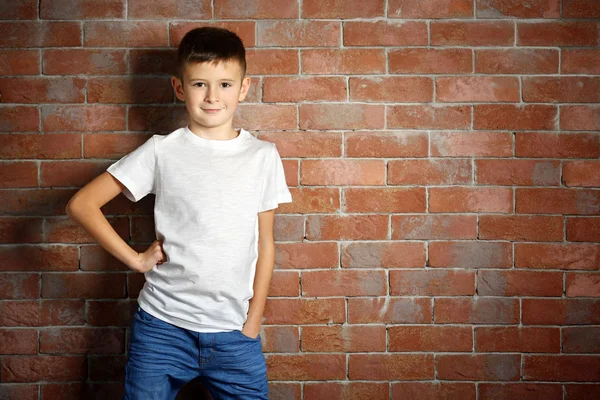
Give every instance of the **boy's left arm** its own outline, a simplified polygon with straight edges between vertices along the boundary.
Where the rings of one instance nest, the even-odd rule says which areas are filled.
[[[262,318],[266,302],[269,287],[274,267],[275,254],[274,233],[274,220],[275,216],[274,209],[258,213],[258,229],[259,233],[258,246],[258,257],[256,265],[256,271],[253,286],[254,293],[249,302],[249,309],[247,319],[242,331],[245,335],[253,338],[257,337],[261,330]]]

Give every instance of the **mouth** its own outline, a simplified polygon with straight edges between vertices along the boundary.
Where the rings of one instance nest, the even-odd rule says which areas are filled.
[[[222,109],[218,108],[220,109],[208,109],[202,108],[203,111],[207,113],[216,113],[222,110]]]

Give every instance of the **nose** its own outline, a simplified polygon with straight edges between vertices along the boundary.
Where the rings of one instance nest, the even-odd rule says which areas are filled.
[[[207,89],[206,94],[205,101],[211,103],[217,102],[219,101],[217,88],[213,86],[209,86]]]

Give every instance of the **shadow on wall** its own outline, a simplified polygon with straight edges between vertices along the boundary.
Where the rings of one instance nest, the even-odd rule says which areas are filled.
[[[179,392],[175,399],[176,400],[211,400],[213,399],[205,387],[201,382],[199,378],[196,378],[185,385]]]

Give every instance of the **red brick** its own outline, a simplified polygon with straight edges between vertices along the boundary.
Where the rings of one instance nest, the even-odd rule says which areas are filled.
[[[17,131],[24,132],[37,132],[39,129],[39,115],[38,108],[33,106],[4,106],[0,108],[0,130],[7,132],[13,132]],[[9,134],[0,136],[0,140],[5,141],[8,139],[1,139],[5,136],[9,138]],[[14,137],[17,135],[10,135],[10,137]],[[1,149],[4,146],[0,146]]]
[[[410,242],[359,242],[355,243],[342,244],[342,255],[341,259],[342,267],[347,268],[421,268],[425,266],[425,248],[424,243]]]
[[[537,244],[515,243],[515,267],[520,268],[559,269],[570,270],[574,269],[589,270],[598,269],[597,261],[600,256],[600,245],[596,244]]]
[[[466,129],[470,127],[471,123],[471,106],[466,105],[456,106],[441,106],[436,104],[434,105],[407,105],[389,106],[387,114],[387,126],[391,128],[432,129]]]
[[[473,3],[471,0],[389,0],[387,16],[390,18],[401,18],[405,19],[420,18],[470,18],[474,16]]]
[[[263,347],[263,351],[269,353],[275,353],[279,352],[288,353],[295,353],[299,352],[300,346],[300,340],[298,327],[294,326],[264,326],[261,333]]]
[[[477,221],[475,216],[467,215],[394,215],[392,218],[392,239],[397,240],[403,240],[407,239],[411,240],[468,239],[476,239],[477,235]]]
[[[506,399],[537,400],[542,399],[549,400],[563,400],[563,390],[561,384],[534,383],[516,382],[500,382],[498,383],[478,383],[480,398],[487,400],[502,398]],[[584,400],[577,397],[575,397],[579,400]]]
[[[358,131],[356,132],[346,132],[344,136],[345,138],[345,151],[346,157],[388,157],[392,158],[401,157],[428,157],[428,137],[426,132],[412,131],[390,131],[378,132],[368,131],[362,132]]]
[[[344,22],[343,38],[345,46],[415,46],[420,45],[425,47],[428,43],[427,23],[420,21],[405,21],[383,20],[381,21],[350,21]]]
[[[560,113],[560,128],[564,130],[600,130],[600,106],[594,105],[580,105],[576,106],[561,106]]]
[[[452,399],[471,400],[476,400],[476,389],[474,383],[453,383],[438,381],[436,382],[401,382],[391,383],[393,400],[412,399],[433,399],[448,400]]]
[[[313,213],[338,212],[340,209],[340,190],[337,188],[328,188],[324,187],[318,188],[312,188],[304,187],[302,188],[290,188],[294,202],[288,205],[280,205],[278,213],[284,210],[289,213],[293,212],[298,214]]]
[[[367,298],[348,298],[348,322],[353,324],[368,323],[417,324],[432,323],[432,307],[431,300],[423,297],[419,298],[394,297],[386,296],[387,297]]]
[[[173,103],[173,91],[168,78],[134,77],[125,77],[121,78],[109,77],[104,78],[88,78],[88,103],[129,104],[156,103]]]
[[[548,296],[561,297],[563,290],[563,272],[557,272],[535,271],[513,270],[480,270],[478,276],[478,294],[482,296],[502,296],[506,297],[521,296],[536,296],[541,297]],[[534,280],[537,285],[530,285]]]
[[[3,384],[0,388],[0,398],[8,400],[38,400],[39,388],[37,384]]]
[[[143,274],[127,274],[127,292],[130,298],[137,299],[141,290],[145,283],[145,279]]]
[[[98,356],[89,357],[89,366],[88,375],[90,380],[93,381],[112,380],[123,381],[125,377],[125,369],[127,360],[127,356],[123,355],[109,355],[107,356],[102,355]]]
[[[567,226],[566,235],[568,241],[579,242],[577,241],[588,242],[600,242],[600,218],[592,217],[567,217]]]
[[[571,297],[600,297],[600,283],[597,272],[590,273],[566,273],[565,290],[566,296]]]
[[[0,50],[0,75],[10,76],[11,75],[36,75],[40,74],[40,50]]]
[[[78,249],[74,246],[47,245],[39,246],[20,245],[18,246],[4,246],[0,248],[0,253],[1,257],[4,261],[0,266],[0,270],[5,271],[62,271],[77,270],[78,264]]]
[[[123,397],[124,385],[120,382],[111,382],[89,383],[79,382],[77,383],[51,384],[49,383],[42,385],[42,396],[47,399],[77,400],[82,398],[91,399],[117,399]]]
[[[565,387],[566,391],[567,399],[588,400],[593,400],[597,399],[600,394],[600,384],[566,384]],[[560,388],[562,388],[561,385],[554,385]]]
[[[524,18],[560,18],[560,0],[536,0],[526,3],[516,0],[476,0],[476,14],[477,18],[503,18],[507,17]]]
[[[376,215],[341,215],[307,216],[306,234],[306,238],[310,240],[383,240],[388,238],[388,215],[374,214]]]
[[[339,266],[339,255],[337,243],[325,242],[299,242],[297,243],[281,243],[276,245],[275,262],[276,269],[313,269],[336,268]]]
[[[58,353],[81,354],[100,354],[121,353],[125,350],[124,342],[125,340],[124,329],[114,328],[48,328],[40,331],[40,353]]]
[[[600,6],[597,1],[593,0],[563,0],[563,8],[562,12],[564,18],[600,18]]]
[[[519,300],[515,298],[489,298],[485,297],[471,298],[460,298],[436,298],[434,301],[435,313],[434,317],[437,324],[457,323],[464,324],[515,324],[519,323],[520,310],[519,309]],[[445,374],[446,379],[457,379]]]
[[[247,0],[241,4],[235,0],[214,0],[214,17],[222,19],[274,19],[299,18],[299,13],[298,0],[283,0],[276,2],[265,0]]]
[[[425,192],[424,188],[344,188],[346,201],[344,211],[349,213],[364,212],[426,212],[426,207]]]
[[[85,311],[85,302],[83,299],[79,300],[42,300],[40,310],[40,326],[51,326],[58,325],[63,326],[82,325],[86,322]]]
[[[520,352],[561,353],[560,339],[561,335],[558,328],[518,327],[475,327],[475,340],[477,352]]]
[[[600,74],[600,50],[596,49],[562,49],[561,54],[561,74]]]
[[[86,359],[82,356],[16,356],[12,357],[3,357],[2,361],[1,378],[2,382],[25,382],[48,381],[72,381],[85,379],[86,365]]]
[[[532,325],[595,325],[599,323],[600,319],[600,301],[597,299],[523,299],[522,310],[522,320],[523,324]]]
[[[9,354],[13,355],[22,354],[37,354],[38,350],[38,333],[36,329],[4,329],[0,328],[0,355],[5,355]],[[384,348],[385,346],[385,327],[384,329]],[[0,397],[2,394],[0,391]]]
[[[292,102],[315,101],[345,101],[347,96],[347,91],[346,80],[342,77],[317,77],[304,76],[300,77],[265,77],[263,89],[263,102]]]
[[[349,361],[348,376],[350,380],[388,381],[391,380],[430,380],[434,378],[434,361],[433,354],[350,354]]]
[[[22,22],[7,22],[2,23],[3,34],[0,37],[0,47],[17,47],[21,48],[38,47],[73,47],[82,45],[81,36],[81,26],[79,22],[34,21]]]
[[[150,2],[142,0],[128,0],[128,8],[127,19],[212,19],[212,8],[210,0],[204,0],[187,3],[187,2],[182,3],[175,0],[165,0],[158,2]]]
[[[473,127],[476,129],[511,129],[518,130],[555,130],[556,128],[558,115],[556,106],[548,105],[507,105],[509,104],[493,105],[483,104],[474,106],[474,116]]]
[[[350,101],[379,102],[431,102],[433,99],[433,79],[426,77],[399,77],[385,77],[349,78],[350,96]]]
[[[98,163],[86,161],[55,161],[51,162],[41,162],[40,176],[41,180],[40,187],[78,186],[82,186],[106,170],[111,162],[104,162]]]
[[[455,268],[453,267],[470,268],[509,268],[513,266],[512,255],[512,247],[510,243],[504,242],[491,242],[433,242],[429,244],[429,266],[434,267]]]
[[[477,381],[482,380],[511,381],[518,381],[520,376],[520,371],[521,355],[517,354],[459,354],[455,355],[445,354],[436,356],[437,375],[439,379],[448,380],[460,380]]]
[[[45,298],[125,298],[125,284],[126,278],[125,274],[107,274],[101,275],[93,273],[64,273],[62,274],[47,274],[43,276],[42,297]]]
[[[516,102],[520,101],[520,88],[518,79],[510,77],[488,77],[478,76],[476,77],[438,77],[436,80],[436,101],[441,102]]]
[[[475,294],[475,271],[445,270],[430,270],[390,270],[390,294],[402,296],[463,296]]]
[[[521,186],[559,186],[561,177],[561,165],[559,160],[530,160],[508,159],[480,159],[475,161],[476,180],[477,184],[482,185]]]
[[[596,382],[600,380],[600,357],[587,355],[554,355],[550,356],[538,355],[525,355],[523,362],[523,380],[548,381],[557,381]]]
[[[268,297],[295,297],[300,295],[300,280],[299,273],[295,271],[274,271],[270,282],[270,286],[268,292]]]
[[[600,214],[600,192],[590,189],[549,188],[516,188],[516,209],[517,213],[543,214]]]
[[[126,108],[121,106],[103,105],[42,105],[42,127],[45,132],[68,131],[101,131],[124,130],[126,126]]]
[[[382,324],[380,325],[364,325],[306,326],[302,328],[302,352],[373,352],[386,350],[386,326]]]
[[[385,110],[383,105],[359,104],[300,104],[300,129],[332,129],[336,130],[345,129],[382,129],[384,126]]]
[[[490,74],[553,74],[558,73],[559,57],[559,52],[554,49],[535,49],[521,48],[519,49],[489,49],[475,50],[475,72]]]
[[[89,235],[89,234],[80,224],[69,218],[46,218],[45,227],[45,241],[52,243],[97,243],[95,239]],[[129,241],[129,218],[123,217],[108,217],[107,220],[111,226],[123,240]]]
[[[523,77],[523,100],[527,102],[542,102],[546,103],[551,102],[600,102],[600,78],[590,77]]]
[[[0,91],[3,93],[2,100],[9,103],[83,103],[85,100],[85,80],[80,78],[63,77],[23,78],[0,78]]]
[[[302,18],[324,18],[341,19],[364,18],[385,17],[385,0],[379,0],[363,1],[357,0],[302,0]]]
[[[43,218],[37,217],[30,218],[26,217],[25,218],[5,216],[6,217],[0,217],[0,243],[6,244],[9,243],[28,243],[30,244],[43,242]]]
[[[371,48],[348,48],[344,49],[312,49],[302,50],[301,54],[302,58],[302,70],[303,74],[340,74],[344,75],[361,74],[380,74],[385,73],[385,69],[386,57],[383,49]]]
[[[163,106],[131,106],[129,109],[127,125],[130,131],[149,131],[170,133],[172,131],[188,124],[189,118],[186,108],[181,106],[171,106],[165,105]],[[126,121],[120,121],[124,124]]]
[[[95,22],[85,22],[84,27],[84,45],[91,47],[164,47],[168,45],[168,30],[167,22],[151,21],[99,21]]]
[[[600,332],[599,327],[565,327],[563,330],[563,352],[568,353],[598,353],[600,350],[600,343],[598,339]]]
[[[127,3],[123,0],[105,0],[93,5],[88,0],[40,0],[40,19],[69,19],[73,20],[80,19],[120,19],[125,18],[126,12],[125,7]]]
[[[473,346],[473,336],[471,327],[441,326],[393,326],[389,328],[389,351],[400,352],[455,352],[459,351],[466,352],[470,352]]]
[[[38,1],[34,0],[14,0],[14,1],[2,3],[0,6],[0,19],[14,20],[17,19],[37,19],[38,15]]]
[[[438,46],[458,45],[465,46],[504,46],[513,45],[514,41],[514,22],[510,21],[498,21],[488,22],[472,21],[468,22],[440,21],[433,21],[431,24],[431,45]]]
[[[4,301],[0,302],[0,326],[14,327],[19,326],[40,326],[40,309],[38,300],[22,300],[20,301]]]
[[[264,47],[274,46],[291,47],[311,47],[315,46],[324,47],[332,46],[337,47],[340,45],[340,23],[331,21],[286,20],[281,21],[266,21],[258,23],[258,45]]]
[[[269,380],[339,380],[346,378],[346,356],[342,354],[309,354],[287,355],[270,354],[265,357],[268,369],[267,376]]]
[[[39,274],[19,273],[0,273],[0,299],[30,299],[39,298],[40,294],[40,278]]]
[[[499,240],[532,241],[562,241],[564,225],[563,218],[558,216],[525,216],[521,215],[509,216],[502,216],[482,215],[479,219],[479,234],[477,238],[487,240]],[[517,198],[517,205],[520,203]]]
[[[385,185],[385,162],[382,160],[355,160],[332,159],[328,160],[306,160],[302,161],[301,178],[302,185],[350,185],[354,184],[367,185]]]
[[[342,134],[338,132],[330,132],[282,131],[280,132],[261,132],[258,136],[261,140],[265,140],[276,144],[278,150],[283,157],[341,157],[342,153],[341,149],[342,145]],[[265,79],[265,82],[270,79]]]
[[[295,129],[297,125],[296,105],[253,104],[241,104],[238,108],[234,121],[234,125],[242,126],[246,129],[251,130],[284,129]],[[267,114],[270,118],[264,118]]]
[[[129,57],[128,61],[129,67],[130,74],[171,75],[176,73],[176,49],[151,49],[137,50],[133,49],[129,51]]]
[[[335,298],[331,299],[268,299],[265,308],[263,320],[264,324],[284,325],[289,324],[311,324],[334,323],[342,323],[346,321],[345,314],[345,300],[342,298]]]
[[[0,173],[0,188],[25,188],[38,187],[38,166],[36,162],[25,162],[4,162],[0,163],[1,168]]]
[[[381,270],[347,270],[306,271],[302,272],[302,296],[306,297],[359,296],[375,296],[387,294],[387,279],[385,271]]]
[[[587,161],[579,160],[577,161],[568,161],[564,162],[563,167],[562,181],[565,186],[574,187],[574,186],[593,187],[600,187],[600,174],[598,174],[600,166],[600,162],[589,160]]]
[[[253,75],[268,75],[291,74],[297,74],[299,70],[298,51],[289,49],[252,49],[246,52],[246,57],[248,68],[246,73]]]
[[[469,187],[446,187],[429,188],[429,206],[428,210],[430,213],[437,212],[449,212],[454,213],[458,212],[479,213],[510,213],[513,209],[513,192],[511,188]]]
[[[304,384],[304,400],[320,400],[322,399],[339,400],[351,399],[356,400],[389,400],[389,384],[385,382],[378,383],[374,382],[349,382],[343,381],[342,383],[336,382],[330,382],[312,383],[308,382]]]
[[[598,24],[593,21],[546,21],[544,22],[517,22],[517,45],[522,46],[595,46],[600,44],[599,31]]]
[[[245,47],[254,47],[256,43],[256,37],[255,33],[256,29],[256,21],[213,21],[185,22],[181,21],[169,23],[170,46],[175,47],[179,46],[181,40],[186,33],[191,30],[198,27],[207,26],[219,27],[227,29],[237,34],[242,41]],[[153,51],[151,50],[144,50],[144,52]],[[135,49],[130,52],[135,52]]]
[[[532,132],[516,132],[516,157],[523,157],[550,158],[596,158],[600,157],[600,137],[592,133],[570,133],[562,132],[558,134],[554,133]]]
[[[508,132],[480,132],[474,131],[464,132],[459,131],[455,132],[430,132],[431,150],[431,156],[435,157],[439,156],[444,157],[508,157],[513,155],[512,145],[512,134]]]
[[[416,159],[412,160],[391,160],[388,164],[388,184],[399,185],[449,185],[470,184],[472,181],[472,163],[470,159]]]
[[[87,316],[86,321],[88,325],[95,326],[114,326],[129,327],[130,324],[137,307],[137,302],[128,300],[118,300],[114,301],[108,300],[95,301],[86,301],[87,306],[86,313]]]
[[[126,50],[79,49],[45,49],[43,53],[43,68],[44,74],[53,75],[77,75],[81,74],[94,75],[102,75],[104,74],[115,75],[127,74],[126,55]]]
[[[447,49],[425,48],[407,48],[405,49],[390,50],[388,54],[389,60],[389,72],[398,74],[407,73],[443,74],[452,73],[468,73],[472,72],[472,50],[468,49]]]
[[[300,383],[278,382],[269,382],[268,385],[269,397],[275,400],[302,400],[302,388]]]

